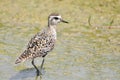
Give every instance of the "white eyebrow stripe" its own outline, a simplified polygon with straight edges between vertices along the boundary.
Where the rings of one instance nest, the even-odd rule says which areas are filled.
[[[60,20],[61,18],[60,14],[59,16],[50,16],[49,20],[50,18],[50,20],[54,18],[52,17],[58,17]]]

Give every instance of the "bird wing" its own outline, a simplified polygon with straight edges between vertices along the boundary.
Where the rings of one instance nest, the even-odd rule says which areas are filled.
[[[52,36],[51,34],[48,34],[44,31],[41,33],[36,34],[33,38],[32,37],[28,44],[27,49],[31,51],[31,53],[35,53],[33,52],[37,53],[38,53],[38,52],[43,54],[49,52],[54,46],[55,40]]]
[[[37,57],[38,56],[38,51],[39,49],[39,53],[41,53],[41,54],[39,54],[40,57],[42,55],[42,51],[41,52],[42,48],[41,50],[41,46],[38,46],[43,44],[39,42],[41,42],[43,38],[43,33],[42,35],[38,33],[39,34],[37,34],[32,38],[31,39],[28,44],[27,47],[27,48],[18,58],[15,62],[16,64],[22,62],[23,62],[29,58],[29,59],[32,58]]]
[[[17,64],[18,63],[23,62],[27,59],[32,59],[33,58],[42,56],[43,58],[47,53],[47,52],[51,51],[54,47],[55,39],[53,39],[52,35],[49,34],[49,35],[45,33],[45,31],[44,31],[40,33],[38,33],[32,38],[31,39],[28,44],[27,47],[27,48],[19,57],[16,61],[15,63]]]

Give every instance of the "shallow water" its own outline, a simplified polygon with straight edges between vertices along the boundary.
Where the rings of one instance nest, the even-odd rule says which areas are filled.
[[[94,2],[94,4],[90,5],[91,2],[88,1],[88,3],[81,0],[78,0],[75,4],[75,2],[71,0],[66,5],[64,4],[60,7],[56,8],[54,6],[64,3],[68,2],[66,1],[62,1],[60,2],[56,0],[55,1],[57,4],[49,3],[51,4],[47,5],[50,1],[49,0],[44,2],[43,4],[39,5],[40,1],[36,2],[37,0],[29,2],[29,1],[26,0],[25,2],[17,0],[14,5],[11,4],[13,0],[6,2],[5,1],[1,1],[0,26],[0,79],[3,80],[120,80],[120,26],[120,22],[119,24],[120,18],[117,6],[118,6],[117,2],[110,4],[116,8],[116,10],[109,10],[112,7],[107,4],[108,3],[106,2]],[[32,36],[41,30],[46,22],[46,16],[52,11],[62,12],[60,13],[64,15],[64,16],[69,22],[69,24],[65,24],[61,23],[58,25],[57,30],[58,34],[56,45],[54,50],[47,55],[45,59],[44,69],[42,71],[43,75],[36,77],[35,69],[33,67],[30,60],[20,64],[14,64],[14,63],[16,59],[22,52],[25,49],[28,42]],[[37,57],[36,62],[35,60],[36,65],[40,66],[42,59]],[[71,8],[66,9],[68,10],[61,11],[65,6],[71,6]],[[48,7],[54,7],[51,11],[48,9],[46,14],[45,12]],[[38,13],[43,11],[43,15],[41,12],[42,17],[38,18]],[[96,10],[100,11],[102,13],[97,14],[96,15]],[[116,19],[112,23],[111,21],[111,17]],[[16,6],[15,9],[11,7]],[[20,12],[18,9],[16,8],[20,8]],[[109,11],[107,12],[103,10],[107,10]],[[16,11],[13,14],[12,11]],[[25,9],[22,11],[23,7]],[[105,6],[107,5],[107,9]],[[40,10],[37,8],[41,8]],[[89,21],[88,19],[90,19],[90,23]],[[27,1],[29,4],[28,6]],[[94,9],[92,8],[95,7]],[[64,14],[69,14],[67,15]]]

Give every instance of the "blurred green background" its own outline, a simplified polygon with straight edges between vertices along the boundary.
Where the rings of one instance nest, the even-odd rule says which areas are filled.
[[[58,80],[120,80],[120,0],[0,0],[0,79],[3,80]],[[46,60],[44,66],[43,75],[39,77],[36,77],[35,69],[33,67],[30,60],[20,64],[16,65],[14,63],[16,59],[25,49],[28,42],[32,36],[44,28],[47,24],[47,19],[49,14],[55,12],[56,12],[61,14],[63,18],[69,22],[69,24],[65,24],[61,23],[57,26],[58,38],[55,49],[46,56]],[[36,64],[39,65],[41,64],[41,58],[36,58]]]

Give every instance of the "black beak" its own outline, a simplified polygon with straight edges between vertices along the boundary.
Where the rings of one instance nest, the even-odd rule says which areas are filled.
[[[61,22],[68,23],[70,22],[64,21],[66,20],[61,20]]]

